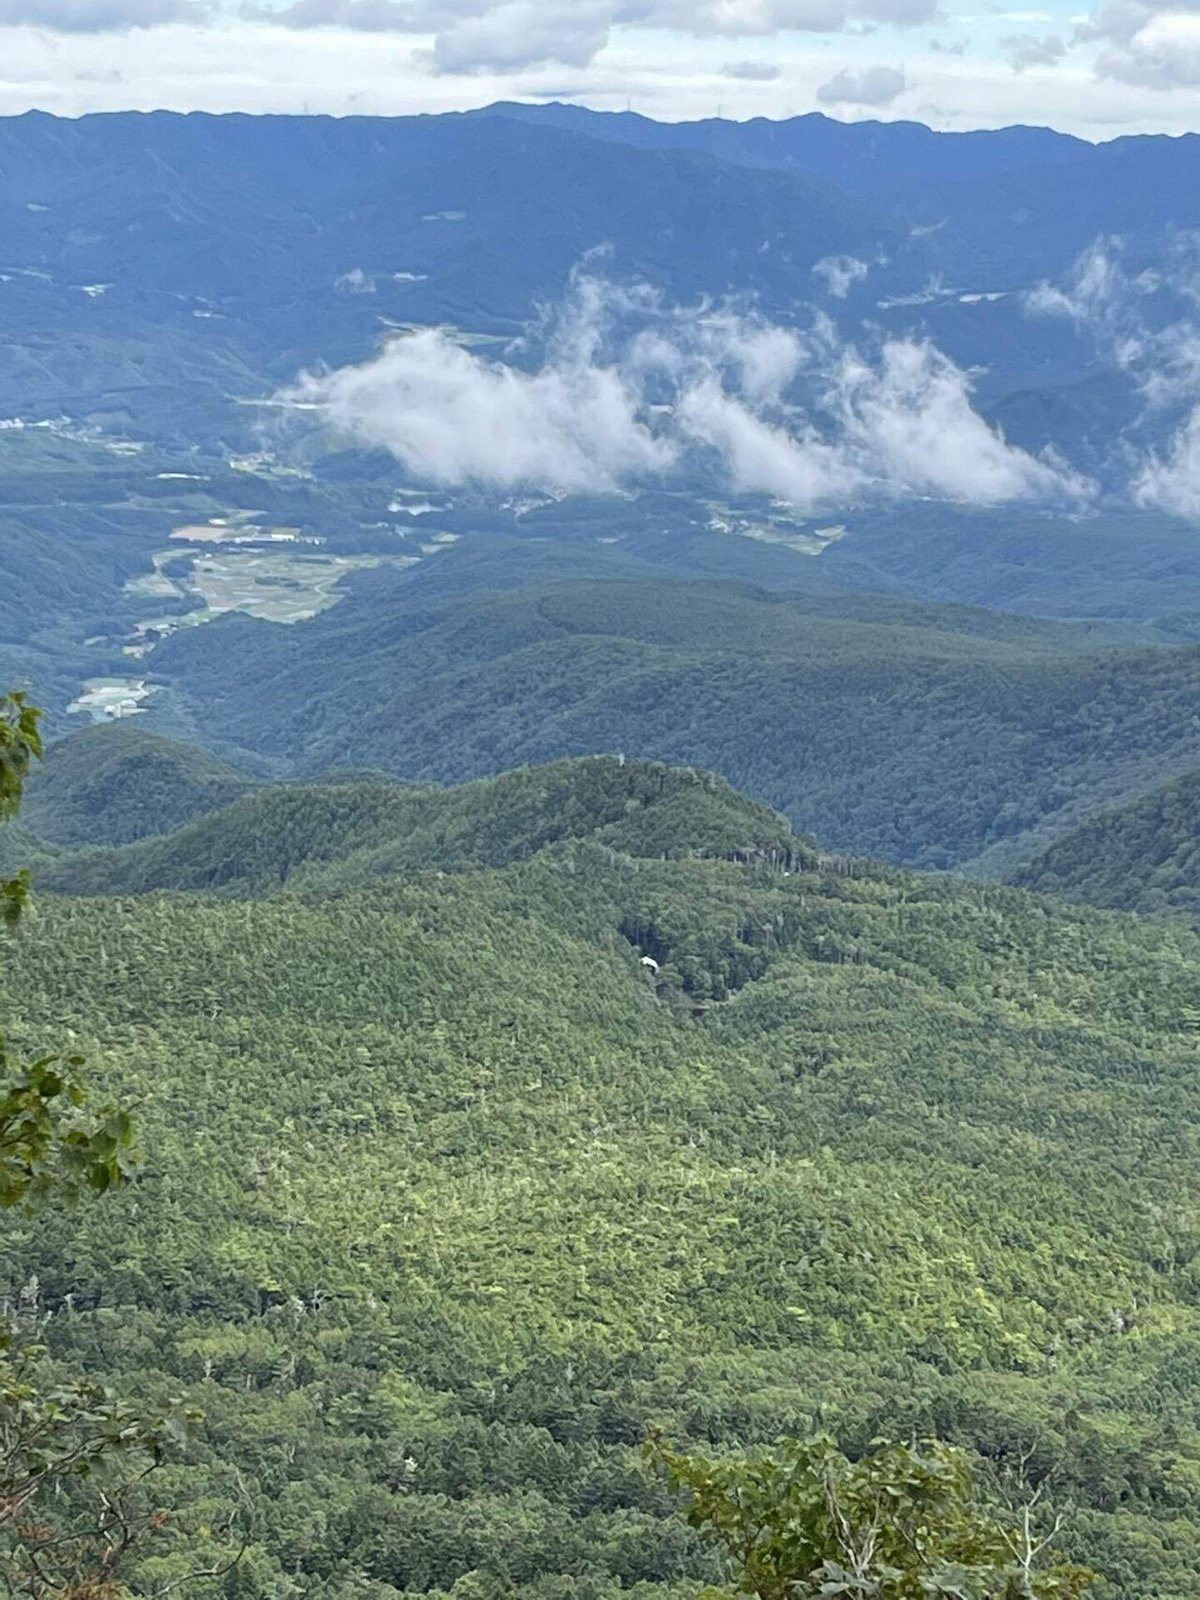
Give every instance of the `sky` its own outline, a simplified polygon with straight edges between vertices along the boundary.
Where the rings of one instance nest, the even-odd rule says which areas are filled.
[[[1100,141],[1131,133],[1200,131],[1200,0],[1045,0],[879,0],[0,0],[0,115],[38,108],[70,116],[97,110],[148,109],[389,115],[464,109],[500,100],[569,100],[599,109],[632,109],[665,121],[715,115],[785,117],[818,110],[840,119],[912,119],[946,130],[1034,122]]]

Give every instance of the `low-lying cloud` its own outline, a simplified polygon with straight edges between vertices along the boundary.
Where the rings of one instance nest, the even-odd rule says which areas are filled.
[[[1134,272],[1125,267],[1120,239],[1097,239],[1059,284],[1042,283],[1025,297],[1029,314],[1065,319],[1093,339],[1099,352],[1134,381],[1142,401],[1141,431],[1148,432],[1171,426],[1166,445],[1155,448],[1127,444],[1135,460],[1131,484],[1132,497],[1140,504],[1200,521],[1200,325],[1193,314],[1200,303],[1200,235],[1179,235],[1156,266]]]
[[[368,363],[304,376],[282,399],[320,412],[327,424],[363,445],[388,449],[415,478],[432,485],[593,493],[699,476],[745,492],[765,492],[806,510],[853,496],[921,494],[978,502],[1080,499],[1088,487],[1066,468],[1017,449],[972,408],[970,376],[927,341],[891,337],[869,350],[846,343],[819,313],[804,330],[780,327],[743,306],[669,306],[649,289],[622,289],[591,275],[578,276],[564,305],[509,363],[489,358],[436,328],[399,334]]]
[[[834,298],[844,299],[854,285],[864,280],[869,275],[869,264],[848,255],[836,255],[822,258],[812,268],[813,276],[823,283],[828,293]]]
[[[1137,498],[1141,504],[1162,509],[1192,520],[1200,521],[1200,405],[1196,405],[1174,436],[1165,453],[1153,452],[1143,468],[1135,486]]]
[[[892,338],[884,344],[878,362],[867,362],[853,348],[844,352],[833,396],[840,407],[844,441],[854,456],[874,464],[881,484],[953,499],[991,504],[1028,499],[1086,498],[1088,485],[1064,466],[1036,458],[1012,446],[971,407],[969,376],[931,343]]]

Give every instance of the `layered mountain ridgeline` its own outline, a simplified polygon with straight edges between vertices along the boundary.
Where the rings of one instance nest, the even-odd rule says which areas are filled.
[[[1200,732],[1194,717],[1200,658],[1194,648],[1115,651],[1099,631],[877,598],[778,597],[739,587],[658,579],[537,585],[519,592],[441,596],[434,589],[396,585],[359,596],[297,630],[232,619],[173,637],[154,652],[155,668],[208,736],[311,773],[350,762],[361,748],[382,768],[413,781],[456,782],[524,764],[602,749],[712,768],[836,849],[923,867],[962,867],[998,876],[1077,820],[1185,770],[1200,758]]]
[[[781,120],[760,117],[741,122],[715,118],[692,121],[659,122],[637,113],[608,113],[573,104],[499,102],[480,114],[564,128],[593,137],[653,149],[694,149],[744,165],[799,170],[816,175],[848,192],[892,204],[900,194],[911,196],[918,185],[937,186],[997,178],[1026,168],[1085,161],[1097,148],[1082,140],[1049,128],[1020,126],[965,132],[937,132],[922,124],[899,121],[839,121],[818,112]]]
[[[636,114],[599,112],[577,105],[500,103],[481,115],[562,129],[643,149],[700,151],[740,165],[804,173],[834,185],[861,200],[937,227],[958,257],[1004,271],[1036,269],[1052,254],[1077,252],[1109,228],[1142,247],[1157,233],[1200,220],[1196,198],[1200,161],[1200,135],[1119,138],[1096,145],[1047,128],[1023,126],[965,132],[935,132],[921,123],[862,121],[846,124],[816,113],[774,122],[767,118],[660,123]]]
[[[330,604],[336,567],[439,562],[455,537],[483,564],[505,538],[528,573],[611,571],[672,571],[830,593],[872,587],[1057,617],[1110,618],[1173,640],[1200,636],[1200,571],[1190,527],[1133,506],[1138,468],[1166,458],[1186,404],[1146,407],[1149,372],[1125,370],[1085,321],[1035,315],[1026,292],[1044,279],[1069,289],[1072,257],[1095,237],[1119,232],[1145,350],[1168,349],[1191,314],[1182,242],[1196,222],[1195,139],[1118,141],[1098,149],[1036,129],[947,136],[910,125],[842,125],[824,118],[672,128],[560,108],[499,108],[495,114],[400,119],[141,115],[0,118],[0,201],[5,207],[6,414],[0,420],[0,540],[7,558],[0,602],[0,673],[61,715],[90,679],[136,672],[127,653],[213,608]],[[561,491],[553,476],[487,488],[488,474],[362,450],[278,398],[302,371],[366,361],[403,330],[438,328],[480,358],[529,367],[562,355],[551,329],[582,263],[613,282],[604,334],[590,358],[621,371],[632,303],[690,310],[677,325],[704,339],[702,307],[728,304],[799,334],[810,355],[792,397],[819,432],[843,428],[834,376],[878,355],[880,332],[941,350],[972,377],[974,405],[1014,443],[1036,452],[1049,444],[1102,486],[1095,516],[874,498],[854,474],[812,515],[737,492],[743,478],[708,448],[689,449],[666,478],[634,474],[621,495],[575,495],[534,506],[525,489]],[[993,492],[966,475],[962,495]],[[900,181],[920,165],[917,190]]]
[[[1007,613],[1142,627],[1147,641],[1183,642],[1200,638],[1200,550],[1194,522],[1141,512],[1104,513],[1083,518],[1057,517],[1016,507],[990,508],[927,505],[855,511],[846,537],[829,545],[814,564],[828,586],[900,592],[934,602],[986,607]],[[1018,413],[1031,397],[1018,395],[1005,409],[1004,425],[1011,438],[1022,434]]]
[[[731,122],[719,118],[665,125],[634,114],[596,112],[580,106],[500,104],[483,114],[539,128],[566,129],[618,145],[663,151],[697,150],[743,166],[806,174],[907,223],[925,250],[931,271],[915,297],[892,286],[888,264],[864,257],[843,289],[847,301],[890,330],[912,328],[913,304],[919,305],[921,332],[975,371],[980,397],[1010,439],[1035,450],[1052,443],[1104,483],[1113,482],[1113,441],[1122,431],[1147,425],[1144,395],[1094,334],[1105,312],[1079,304],[1080,326],[1031,315],[1027,292],[1064,274],[1071,263],[1099,241],[1119,237],[1134,273],[1166,262],[1199,223],[1200,136],[1119,138],[1096,145],[1036,126],[941,134],[917,123],[864,121],[845,124],[819,115]],[[1189,312],[1185,298],[1172,314],[1160,303],[1149,314],[1159,330]]]
[[[207,1415],[201,1433],[160,1489],[181,1527],[218,1527],[232,1502],[253,1501],[252,1541],[233,1578],[196,1589],[202,1597],[372,1596],[682,1597],[713,1574],[638,1452],[648,1428],[718,1448],[830,1427],[853,1449],[881,1434],[935,1433],[979,1451],[986,1469],[1023,1459],[1056,1499],[1079,1504],[1066,1544],[1105,1571],[1121,1600],[1174,1600],[1195,1591],[1200,1552],[1200,1424],[1192,1399],[1200,1358],[1195,1269],[1197,938],[996,889],[828,860],[716,779],[598,758],[435,796],[386,786],[288,790],[272,816],[293,872],[282,891],[244,854],[279,797],[253,794],[207,820],[225,831],[226,893],[42,899],[13,947],[14,1049],[67,1042],[89,1056],[102,1089],[136,1097],[145,1162],[134,1187],[76,1215],[17,1226],[7,1276],[34,1297],[55,1351],[147,1399],[183,1388]],[[302,868],[306,817],[320,830],[351,799],[337,848]],[[183,1575],[168,1551],[135,1581],[160,1584]],[[197,824],[176,835],[183,882]]]
[[[1200,773],[1192,771],[1123,807],[1108,810],[1065,835],[1014,875],[1013,882],[1076,901],[1153,915],[1169,915],[1200,923]]]
[[[413,787],[378,777],[264,788],[175,832],[119,848],[59,852],[41,865],[38,882],[50,889],[89,894],[139,894],[161,889],[199,890],[256,896],[279,890],[362,886],[393,875],[505,866],[563,839],[589,838],[598,845],[662,859],[694,854],[790,867],[794,856],[815,859],[815,847],[797,842],[784,819],[740,795],[721,779],[706,774],[606,757],[518,771],[451,790]]]
[[[1004,293],[1059,275],[1099,234],[1122,233],[1141,254],[1160,249],[1168,233],[1195,227],[1200,140],[1124,139],[1097,148],[1034,128],[952,136],[905,124],[844,126],[824,118],[670,126],[567,108],[499,107],[494,114],[405,118],[332,118],[117,114],[66,120],[38,114],[0,121],[5,194],[12,204],[8,251],[16,272],[5,293],[14,335],[13,380],[23,401],[106,400],[146,415],[153,390],[178,414],[177,378],[200,411],[269,371],[289,377],[303,361],[343,359],[374,337],[380,315],[411,321],[487,322],[511,332],[589,251],[606,244],[619,277],[642,274],[677,296],[753,292],[767,305],[790,309],[818,259],[846,255],[872,264],[871,303],[926,290],[942,271],[953,285]],[[1004,327],[1033,358],[1015,307],[986,308],[974,320]],[[48,314],[76,337],[47,352],[41,339]]]

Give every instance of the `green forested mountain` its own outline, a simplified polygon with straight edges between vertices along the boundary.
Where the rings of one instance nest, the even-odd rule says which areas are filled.
[[[1023,885],[1094,905],[1182,917],[1195,925],[1200,917],[1200,773],[1191,772],[1124,807],[1106,811],[1065,835],[1016,874],[1013,881]]]
[[[167,836],[143,840],[124,848],[56,854],[40,871],[45,887],[88,893],[140,894],[159,889],[202,890],[260,895],[282,887],[349,886],[400,873],[505,865],[562,839],[589,837],[610,847],[668,859],[686,853],[787,861],[799,847],[784,819],[739,795],[723,781],[706,774],[641,763],[602,759],[565,761],[549,767],[522,770],[451,790],[415,788],[382,778],[268,787]]]
[[[199,749],[160,737],[132,722],[94,726],[50,747],[45,765],[32,777],[25,800],[24,819],[30,830],[54,844],[121,844],[149,835],[169,831],[236,798],[249,787],[249,778]]]
[[[153,664],[210,736],[312,773],[353,760],[361,748],[381,767],[416,781],[459,782],[513,766],[604,750],[714,769],[834,848],[924,867],[964,867],[997,876],[1097,809],[1143,792],[1200,761],[1200,731],[1193,712],[1200,685],[1200,653],[1195,648],[1117,649],[1111,633],[884,597],[786,597],[735,585],[652,578],[538,585],[503,593],[437,595],[415,585],[366,592],[298,629],[231,619],[175,636],[156,649]]]
[[[853,1451],[876,1436],[932,1433],[977,1451],[984,1474],[1022,1459],[1056,1505],[1077,1504],[1063,1547],[1106,1572],[1120,1600],[1175,1600],[1200,1593],[1200,1313],[1196,1291],[1200,941],[1190,933],[990,888],[826,858],[717,781],[599,758],[440,795],[377,783],[252,794],[210,819],[232,864],[270,828],[289,881],[272,892],[261,858],[225,873],[223,895],[171,892],[38,900],[5,970],[18,1051],[69,1043],[89,1058],[104,1092],[140,1101],[141,1175],[100,1207],[10,1233],[5,1274],[41,1312],[55,1354],[149,1400],[185,1388],[207,1417],[193,1448],[162,1480],[180,1533],[215,1528],[243,1494],[254,1504],[251,1546],[232,1574],[191,1588],[202,1600],[402,1596],[683,1597],[712,1571],[638,1451],[648,1428],[716,1450],[829,1427]],[[143,1587],[182,1575],[186,1554],[166,1549],[134,1576]],[[305,866],[310,816],[341,841]],[[113,853],[126,862],[168,840]]]

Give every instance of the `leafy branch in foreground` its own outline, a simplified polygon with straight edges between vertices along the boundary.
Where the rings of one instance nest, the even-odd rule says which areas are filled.
[[[99,1194],[124,1182],[129,1177],[133,1129],[127,1109],[109,1105],[81,1120],[86,1101],[82,1057],[46,1057],[30,1063],[19,1063],[6,1053],[0,1035],[0,1065],[4,1070],[0,1089],[0,1207],[36,1203],[48,1198],[74,1201],[88,1191]]]
[[[149,1415],[93,1381],[61,1377],[39,1337],[41,1327],[35,1286],[27,1289],[18,1308],[0,1316],[0,1593],[26,1600],[114,1600],[126,1592],[120,1578],[122,1564],[134,1543],[169,1526],[152,1495],[149,1481],[169,1450],[183,1444],[189,1415],[174,1407]],[[43,1057],[30,1063],[18,1062],[8,1051],[0,1031],[0,1208],[36,1210],[108,1191],[129,1179],[133,1129],[128,1111],[118,1106],[89,1109],[81,1056]],[[0,822],[16,816],[31,763],[42,754],[38,711],[19,694],[0,698]],[[0,925],[14,929],[29,898],[29,875],[0,882]],[[231,1563],[218,1561],[195,1576],[218,1577]]]
[[[5,1594],[35,1600],[61,1595],[77,1600],[99,1600],[122,1593],[119,1570],[131,1546],[147,1532],[164,1529],[168,1523],[150,1496],[149,1479],[169,1449],[182,1443],[187,1419],[175,1413],[149,1418],[102,1386],[79,1380],[53,1381],[44,1347],[32,1343],[18,1347],[19,1329],[14,1319],[0,1337],[0,1587]]]
[[[33,762],[43,754],[39,710],[30,705],[22,693],[0,696],[0,823],[12,819],[19,809],[25,783]],[[11,928],[18,922],[30,891],[30,875],[22,871],[11,879],[0,881],[0,924]]]
[[[128,1177],[132,1135],[131,1120],[126,1110],[110,1105],[83,1116],[86,1094],[80,1056],[46,1057],[26,1064],[11,1057],[0,1027],[0,1208],[51,1198],[74,1200],[86,1192],[103,1193]],[[16,816],[33,762],[43,754],[39,712],[20,692],[0,697],[0,824]],[[25,909],[31,884],[28,872],[0,882],[0,925],[14,929]]]
[[[1066,1565],[1039,1570],[1039,1563],[1062,1524],[1059,1520],[1042,1529],[1033,1503],[1014,1515],[993,1512],[978,1502],[964,1453],[935,1442],[916,1445],[881,1443],[858,1461],[850,1461],[829,1437],[786,1442],[773,1455],[715,1461],[678,1453],[657,1437],[650,1447],[674,1488],[685,1492],[687,1522],[726,1551],[736,1592],[772,1600],[1078,1600],[1094,1581],[1088,1570]]]

